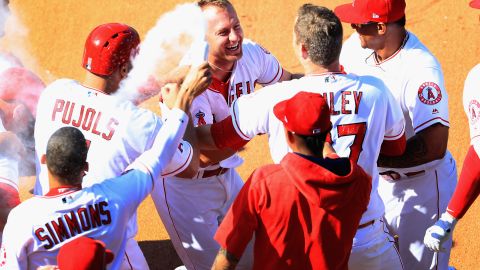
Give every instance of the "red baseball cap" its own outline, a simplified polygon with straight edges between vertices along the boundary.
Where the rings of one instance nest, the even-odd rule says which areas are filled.
[[[405,0],[353,0],[352,3],[340,5],[335,8],[334,13],[338,16],[341,21],[349,23],[362,24],[370,22],[381,22],[385,23],[394,22],[405,16],[405,10],[406,4]]]
[[[480,9],[480,0],[474,0],[469,3],[470,7],[478,9]]]
[[[58,267],[62,270],[97,270],[106,269],[106,265],[113,261],[114,255],[110,250],[106,249],[105,245],[102,241],[96,240],[86,237],[80,237],[66,244],[61,247],[57,256],[57,261]]]
[[[299,92],[294,96],[275,105],[273,111],[275,115],[284,125],[286,129],[297,134],[309,136],[330,131],[332,127],[330,120],[330,110],[325,99],[320,94],[308,92]]]

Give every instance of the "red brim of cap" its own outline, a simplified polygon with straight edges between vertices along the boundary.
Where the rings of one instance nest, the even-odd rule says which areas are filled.
[[[369,21],[365,17],[358,13],[358,12],[351,3],[347,3],[349,4],[345,4],[335,7],[334,12],[337,16],[342,22],[350,23],[359,24],[367,23]]]
[[[106,249],[105,252],[105,260],[106,264],[110,264],[113,260],[114,259],[114,255],[112,251],[108,249]]]
[[[286,105],[288,100],[284,100],[276,104],[273,109],[274,114],[285,126],[285,115]]]
[[[476,0],[472,1],[469,3],[470,7],[477,9],[480,9],[480,2],[479,0]]]

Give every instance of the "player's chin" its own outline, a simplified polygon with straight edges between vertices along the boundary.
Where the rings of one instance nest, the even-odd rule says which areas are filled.
[[[240,49],[235,52],[227,52],[226,56],[225,58],[229,61],[236,61],[241,59],[243,55],[243,53],[241,49]]]

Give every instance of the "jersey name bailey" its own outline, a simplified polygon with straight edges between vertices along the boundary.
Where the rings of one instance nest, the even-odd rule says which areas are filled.
[[[49,221],[35,229],[35,237],[41,242],[46,242],[45,249],[48,250],[60,243],[74,236],[105,225],[109,225],[112,221],[111,213],[108,209],[108,202],[104,201],[101,201],[96,203],[73,209],[68,213],[64,214]]]
[[[324,99],[326,99],[329,105],[331,115],[348,114],[358,114],[360,103],[364,92],[358,91],[346,91],[342,91],[334,93],[335,92],[326,92],[322,93]],[[337,103],[338,99],[342,99],[339,107]]]
[[[93,108],[88,108],[84,105],[82,105],[76,109],[75,106],[76,106],[75,102],[62,100],[63,99],[57,99],[53,108],[52,117],[52,121],[58,121],[60,117],[57,118],[58,115],[62,115],[61,118],[62,123],[67,125],[71,125],[75,127],[80,128],[88,132],[95,134],[108,141],[112,138],[115,132],[115,128],[119,123],[119,121],[113,118],[110,118],[106,125],[98,125],[101,121],[102,116],[102,112],[98,111]],[[102,130],[102,126],[104,130]]]

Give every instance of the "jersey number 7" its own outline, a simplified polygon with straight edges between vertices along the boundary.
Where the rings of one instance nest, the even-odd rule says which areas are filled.
[[[362,122],[363,123],[355,123],[339,125],[337,127],[337,132],[338,138],[345,136],[354,136],[353,142],[350,146],[350,152],[349,159],[357,163],[361,152],[363,149],[362,147],[366,132],[367,128],[366,123]]]

